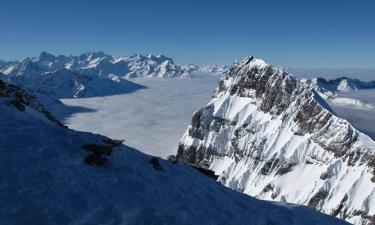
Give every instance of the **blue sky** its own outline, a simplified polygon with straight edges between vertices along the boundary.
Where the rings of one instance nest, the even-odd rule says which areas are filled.
[[[163,54],[174,58],[177,63],[224,64],[229,64],[248,55],[253,55],[265,59],[272,64],[281,66],[307,68],[316,67],[339,68],[375,68],[375,1],[320,0],[310,1],[280,1],[241,1],[237,0],[225,1],[196,0],[122,1],[101,1],[57,0],[11,1],[1,0],[0,5],[0,57],[7,60],[23,58],[27,56],[37,55],[40,51],[47,51],[56,54],[79,54],[86,51],[103,51],[110,54],[127,55],[134,53],[146,53]]]

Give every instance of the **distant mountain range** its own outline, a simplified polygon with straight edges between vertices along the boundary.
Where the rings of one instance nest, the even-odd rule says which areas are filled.
[[[60,98],[66,98],[100,96],[112,93],[117,94],[133,90],[140,87],[125,78],[143,78],[147,77],[162,78],[167,78],[188,77],[194,74],[216,74],[224,72],[227,68],[226,66],[177,65],[171,58],[161,55],[155,56],[150,54],[146,56],[140,54],[124,57],[108,55],[102,52],[89,52],[76,56],[66,56],[62,55],[56,56],[46,52],[43,52],[37,56],[18,61],[0,61],[0,79],[1,79],[25,89],[35,94],[47,94]]]
[[[66,56],[62,55],[56,56],[46,52],[42,52],[37,56],[18,61],[0,61],[0,71],[6,75],[21,75],[26,73],[30,74],[52,72],[57,70],[66,69],[74,72],[101,77],[110,78],[116,77],[127,78],[152,77],[166,78],[167,77],[184,77],[198,73],[221,73],[227,69],[227,67],[218,65],[214,66],[203,66],[190,64],[188,65],[178,65],[170,58],[163,55],[156,55],[149,54],[145,56],[140,54],[128,56],[118,56],[108,55],[102,52],[90,52],[84,53],[78,56]]]
[[[306,80],[302,80],[311,85],[320,92],[328,94],[328,93],[333,94],[337,92],[344,92],[360,90],[365,89],[374,89],[375,87],[375,81],[362,81],[358,79],[355,79],[346,77],[342,77],[334,79],[328,80],[324,78],[318,77],[320,78],[314,78]]]

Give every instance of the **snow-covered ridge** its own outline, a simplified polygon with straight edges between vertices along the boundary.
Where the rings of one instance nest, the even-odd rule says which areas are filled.
[[[287,225],[291,224],[316,225],[331,225],[348,224],[343,221],[319,213],[302,206],[286,204],[276,204],[259,200],[235,192],[220,185],[187,166],[151,157],[124,145],[115,145],[103,166],[90,166],[84,163],[89,153],[82,147],[88,144],[107,147],[113,141],[103,136],[71,130],[63,126],[39,104],[35,98],[18,88],[0,81],[0,149],[1,153],[0,164],[0,224],[24,225],[29,224],[130,224],[200,224],[204,225],[219,224],[264,224]]]
[[[177,155],[180,160],[212,169],[219,175],[222,183],[233,189],[262,199],[304,204],[323,212],[345,219],[356,224],[369,223],[374,220],[375,210],[374,158],[375,144],[369,137],[358,131],[347,121],[338,117],[320,95],[309,85],[289,75],[284,71],[270,66],[262,60],[249,57],[239,63],[235,63],[220,82],[211,101],[205,106],[194,113],[191,124],[181,139]]]

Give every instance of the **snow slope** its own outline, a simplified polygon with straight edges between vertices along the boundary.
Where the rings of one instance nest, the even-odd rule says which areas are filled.
[[[356,224],[373,223],[375,212],[375,188],[374,165],[375,143],[367,136],[357,130],[347,121],[338,117],[320,95],[304,82],[299,81],[282,70],[276,69],[259,59],[248,57],[240,63],[235,63],[220,82],[211,101],[193,114],[192,122],[180,141],[177,157],[182,161],[207,167],[215,171],[220,177],[222,183],[233,189],[261,199],[304,204],[323,212],[339,217]]]
[[[88,153],[81,148],[85,144],[101,144],[109,139],[99,135],[71,130],[64,127],[33,98],[17,88],[0,82],[0,155],[0,224],[6,225],[29,224],[153,224],[283,224],[347,224],[344,222],[301,206],[266,202],[230,190],[197,172],[188,166],[159,160],[164,170],[155,170],[149,162],[150,157],[124,145],[116,146],[104,166],[89,166],[83,162]]]

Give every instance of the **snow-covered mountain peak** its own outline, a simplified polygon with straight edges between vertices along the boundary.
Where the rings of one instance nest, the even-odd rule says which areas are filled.
[[[56,57],[52,54],[45,51],[41,52],[38,56],[34,57],[33,56],[33,61],[39,61],[37,60],[44,61],[52,61],[56,59]]]
[[[249,67],[247,68],[258,67],[260,69],[264,68],[268,66],[269,66],[264,60],[256,58],[252,56],[247,56],[249,57],[244,58],[240,64],[239,66],[242,67]],[[238,63],[234,63],[237,65],[238,65]]]
[[[249,56],[240,63],[233,64],[217,87],[212,100],[205,106],[193,114],[192,122],[183,136],[176,156],[184,162],[201,165],[214,170],[220,177],[223,184],[234,189],[263,199],[289,202],[308,205],[313,208],[357,223],[370,221],[375,212],[375,182],[374,169],[375,143],[367,136],[357,130],[346,120],[338,117],[314,88],[290,75],[285,71],[273,67],[261,60]]]
[[[79,58],[87,61],[91,61],[92,60],[98,58],[106,57],[107,55],[103,52],[101,51],[97,51],[99,52],[86,52],[80,55]]]

